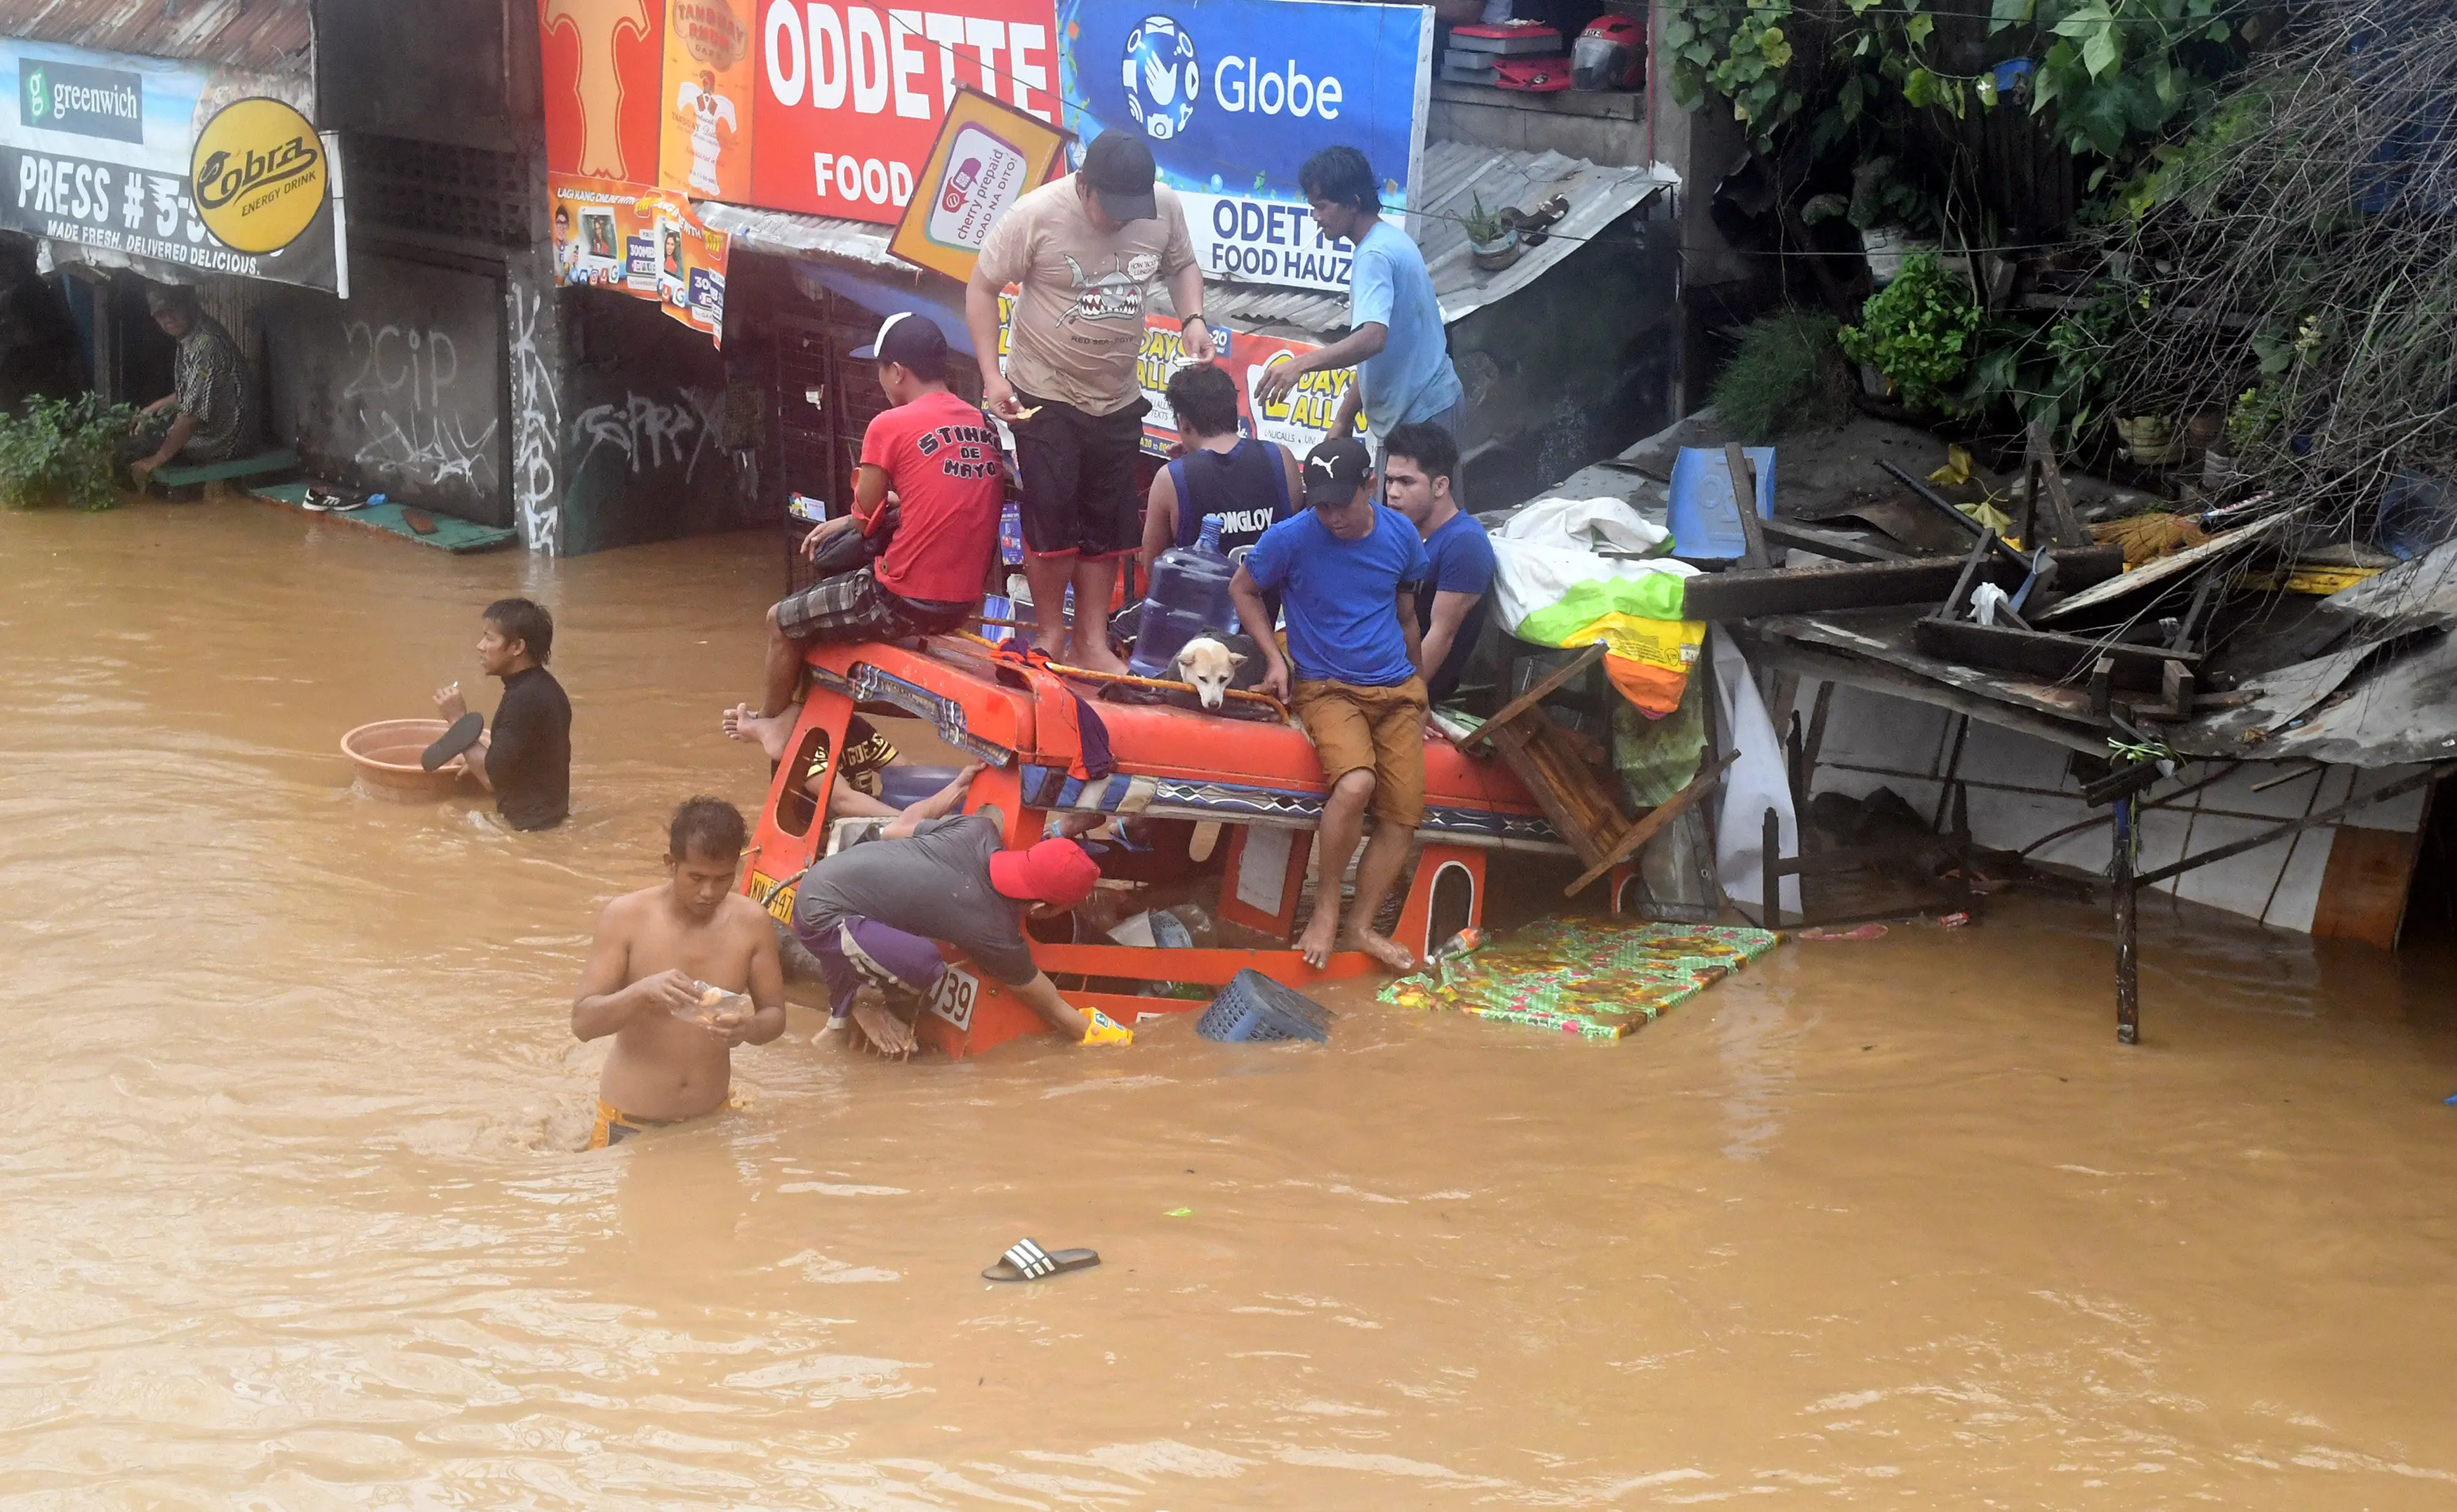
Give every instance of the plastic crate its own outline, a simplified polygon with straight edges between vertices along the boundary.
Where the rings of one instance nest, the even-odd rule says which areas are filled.
[[[1333,1014],[1317,1002],[1249,968],[1240,970],[1219,993],[1198,1021],[1197,1032],[1205,1038],[1225,1043],[1289,1041],[1328,1042]]]

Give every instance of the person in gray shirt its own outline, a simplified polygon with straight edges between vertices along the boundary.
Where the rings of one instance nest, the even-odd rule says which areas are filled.
[[[1096,1009],[1080,1010],[1069,1005],[1033,960],[1022,924],[1029,914],[1065,912],[1090,895],[1098,881],[1098,867],[1075,841],[1050,838],[1023,851],[1001,848],[1004,820],[998,808],[986,806],[968,815],[926,819],[900,818],[888,825],[884,838],[820,859],[803,876],[797,887],[792,923],[798,940],[819,960],[830,992],[831,1029],[842,1028],[862,983],[925,996],[938,987],[946,968],[937,941],[954,946],[1043,1017],[1053,1028],[1084,1045],[1127,1044],[1133,1035]]]

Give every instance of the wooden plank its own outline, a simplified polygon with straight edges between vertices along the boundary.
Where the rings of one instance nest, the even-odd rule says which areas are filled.
[[[1863,564],[1827,564],[1771,570],[1736,570],[1684,580],[1683,616],[1695,620],[1734,620],[1769,615],[1936,603],[1952,588],[1964,565],[1957,557]],[[1982,570],[1993,580],[2001,577],[2007,587],[2019,580],[1999,561]]]
[[[1492,736],[1500,727],[1520,716],[1601,658],[1605,652],[1604,643],[1599,641],[1541,679],[1510,702],[1460,742],[1460,749],[1470,751]]]
[[[1634,855],[1676,817],[1706,797],[1720,783],[1723,771],[1739,756],[1736,750],[1699,774],[1678,793],[1628,826],[1599,860],[1562,890],[1564,898],[1573,896]]]
[[[297,468],[301,460],[296,451],[284,448],[221,462],[174,466],[158,468],[150,475],[152,480],[165,487],[187,487],[205,483],[257,477]]]
[[[2385,950],[2394,949],[2409,891],[2422,828],[2411,833],[2340,825],[2334,831],[2310,931],[2313,936],[2358,940]]]
[[[1570,844],[1583,864],[1594,867],[1603,857],[1602,835],[1619,832],[1617,823],[1610,829],[1600,828],[1589,803],[1571,799],[1587,797],[1562,771],[1551,753],[1538,743],[1540,734],[1513,721],[1494,730],[1496,750],[1538,802],[1558,834]]]
[[[2049,682],[2086,682],[2101,654],[2114,658],[2113,688],[2126,692],[2154,693],[2162,691],[2165,668],[2172,665],[2198,666],[2199,654],[2149,646],[2111,643],[2063,633],[1981,625],[1975,622],[1930,618],[1914,625],[1914,644],[1924,653],[1967,666],[2008,672]]]
[[[1761,532],[1769,543],[1814,551],[1835,560],[1849,563],[1865,563],[1909,560],[1905,554],[1886,547],[1864,543],[1842,533],[1778,518],[1760,522]]]
[[[2047,494],[2047,518],[2052,544],[2061,548],[2079,548],[2089,545],[2090,537],[2080,524],[2073,505],[2069,487],[2061,472],[2044,421],[2033,421],[2028,428],[2026,452],[2030,461],[2036,465]],[[2034,518],[2037,518],[2038,491],[2034,487],[2029,507]],[[2025,538],[2026,547],[2037,544]]]
[[[2232,550],[2258,543],[2291,522],[2300,521],[2311,507],[2299,506],[2212,538],[2203,544],[2142,565],[2062,600],[2036,617],[2045,620],[2059,618],[2128,595],[2142,589],[2197,569]]]
[[[1738,442],[1729,442],[1724,445],[1724,456],[1732,488],[1739,527],[1745,542],[1743,566],[1752,569],[1766,569],[1773,566],[1762,528],[1757,503],[1756,470]]]

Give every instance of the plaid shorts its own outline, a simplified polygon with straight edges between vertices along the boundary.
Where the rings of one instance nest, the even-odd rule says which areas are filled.
[[[816,641],[836,643],[887,639],[939,632],[959,627],[974,609],[963,603],[944,604],[908,599],[879,587],[872,568],[864,567],[854,571],[822,579],[807,590],[781,600],[774,609],[780,632],[796,643]]]

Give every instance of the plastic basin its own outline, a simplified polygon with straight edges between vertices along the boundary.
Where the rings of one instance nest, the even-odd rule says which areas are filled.
[[[370,797],[401,802],[430,801],[451,794],[463,778],[457,762],[430,774],[419,765],[423,751],[447,730],[447,722],[434,717],[376,721],[351,730],[341,739],[341,749],[353,765],[355,788]]]

